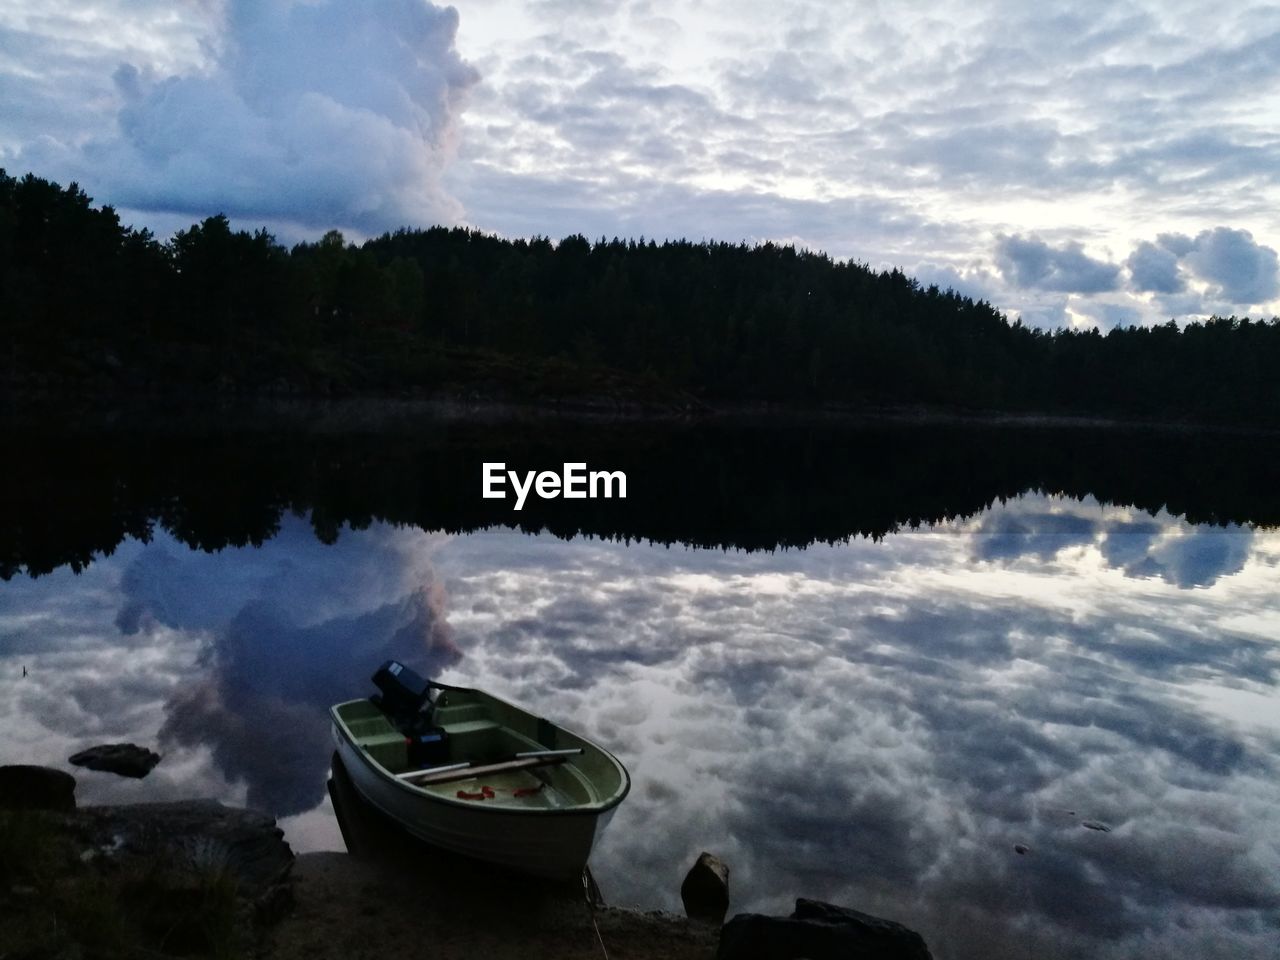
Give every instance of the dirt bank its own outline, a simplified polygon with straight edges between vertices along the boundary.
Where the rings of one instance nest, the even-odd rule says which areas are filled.
[[[297,857],[292,873],[293,907],[268,933],[262,956],[284,960],[313,960],[318,957],[341,956],[350,960],[383,960],[389,954],[407,949],[442,960],[527,960],[544,957],[597,960],[605,956],[592,924],[593,914],[579,888],[511,876],[463,864],[426,864],[418,873],[337,853],[316,853]],[[614,960],[661,958],[710,960],[715,954],[720,928],[701,926],[671,914],[643,913],[605,907],[593,911],[608,956]]]

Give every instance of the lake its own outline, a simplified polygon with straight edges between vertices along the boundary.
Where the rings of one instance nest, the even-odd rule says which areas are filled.
[[[395,656],[448,683],[483,686],[596,738],[628,764],[634,785],[591,862],[609,902],[679,910],[679,880],[701,849],[730,863],[733,911],[788,912],[796,895],[825,899],[898,920],[922,932],[936,957],[1272,956],[1280,925],[1280,438],[1120,427],[779,418],[686,424],[463,416],[422,410],[391,418],[351,409],[281,417],[182,419],[125,430],[119,423],[10,423],[0,562],[0,708],[8,730],[0,761],[56,764],[89,743],[127,741],[158,747],[165,759],[143,782],[76,770],[82,804],[210,796],[274,812],[298,852],[344,848],[325,788],[330,752],[325,707],[368,692],[376,665]],[[574,460],[628,472],[627,501],[531,501],[522,512],[480,496],[480,462],[499,459],[528,470]]]

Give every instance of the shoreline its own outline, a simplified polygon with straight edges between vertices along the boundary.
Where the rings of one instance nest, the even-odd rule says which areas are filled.
[[[493,872],[477,864],[451,864],[442,871],[400,869],[344,853],[323,852],[298,855],[292,873],[292,907],[266,934],[261,957],[283,960],[305,960],[335,949],[351,960],[380,960],[398,943],[430,944],[432,954],[445,960],[471,960],[478,955],[499,960],[527,960],[531,957],[600,960],[602,940],[609,957],[642,960],[712,960],[716,955],[721,927],[698,923],[672,913],[614,906],[588,907],[581,890]]]
[[[49,766],[0,765],[0,914],[15,920],[0,926],[0,958],[198,957],[306,960],[336,953],[351,960],[381,960],[407,943],[423,947],[442,960],[520,960],[543,956],[577,960],[779,960],[800,955],[825,960],[852,955],[927,960],[930,954],[921,936],[900,923],[800,897],[790,918],[739,913],[730,917],[730,869],[713,855],[702,853],[679,887],[686,914],[606,905],[589,867],[578,881],[545,880],[448,852],[419,841],[359,798],[338,769],[327,785],[348,852],[293,853],[274,815],[204,799],[78,807],[75,777]]]
[[[6,914],[23,915],[23,923],[0,925],[0,956],[135,956],[139,950],[150,955],[281,958],[303,960],[339,949],[345,958],[381,958],[403,942],[432,943],[432,956],[468,960],[478,954],[501,960],[526,960],[530,955],[593,959],[601,956],[597,927],[612,956],[656,960],[710,960],[716,953],[720,927],[668,913],[587,903],[582,886],[538,880],[437,851],[380,825],[382,849],[294,854],[273,816],[207,799],[66,808],[73,796],[41,796],[42,809],[13,809],[11,792],[0,803],[0,908]],[[57,770],[26,767],[16,776],[36,776],[52,781]]]
[[[201,429],[231,429],[248,433],[293,426],[317,434],[403,429],[420,424],[461,422],[484,423],[560,422],[603,425],[641,423],[684,427],[794,424],[948,426],[970,428],[1132,431],[1233,436],[1277,436],[1280,427],[1262,423],[1226,423],[1212,420],[1162,419],[1041,411],[1009,411],[912,404],[831,404],[813,405],[749,402],[698,402],[682,406],[615,401],[611,398],[516,400],[496,396],[286,395],[267,393],[212,394],[164,392],[74,397],[0,395],[0,421],[7,429],[54,424],[60,427],[157,431]]]

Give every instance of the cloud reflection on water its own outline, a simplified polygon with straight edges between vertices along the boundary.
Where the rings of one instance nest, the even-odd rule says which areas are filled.
[[[978,535],[972,541],[974,558],[995,561],[1032,557],[1048,561],[1071,547],[1096,546],[1102,560],[1132,577],[1158,577],[1179,587],[1210,586],[1216,579],[1242,570],[1253,540],[1253,531],[1232,523],[1223,527],[1194,526],[1167,514],[1128,516],[1126,511],[1104,510],[1091,500],[1087,503],[1051,501],[1052,509],[1045,509],[1044,498],[1021,498],[988,509],[976,522],[950,524]]]
[[[90,737],[155,741],[167,757],[159,772],[183,762],[201,768],[187,792],[196,786],[284,817],[309,810],[322,801],[330,747],[327,707],[362,694],[374,667],[391,656],[436,673],[459,657],[443,612],[445,595],[431,568],[431,556],[445,539],[415,530],[384,528],[343,534],[342,549],[330,549],[316,539],[305,520],[289,518],[278,536],[258,548],[227,549],[213,554],[189,550],[163,535],[147,546],[132,544],[117,557],[94,564],[84,579],[106,579],[105,585],[76,593],[80,579],[30,581],[25,590],[49,603],[46,587],[61,587],[76,616],[47,619],[42,628],[20,633],[49,651],[47,662],[36,669],[23,713],[68,743]],[[61,669],[67,628],[73,624],[87,639],[86,654],[69,673]],[[133,799],[116,784],[94,778],[81,785],[81,801]],[[185,667],[178,677],[153,655],[165,649]],[[141,700],[134,724],[113,724]]]
[[[209,628],[213,638],[203,654],[209,669],[201,681],[179,691],[166,706],[166,720],[159,732],[161,745],[207,746],[225,777],[248,785],[247,804],[284,816],[302,813],[323,800],[330,741],[327,707],[365,692],[363,682],[380,662],[395,656],[435,674],[459,657],[443,614],[444,594],[430,569],[430,537],[389,530],[348,534],[351,550],[327,551],[298,523],[288,537],[272,541],[246,559],[230,552],[217,554],[188,553],[147,565],[142,557],[123,576],[125,609],[143,609],[142,617],[180,628]],[[209,592],[192,588],[196,582],[220,585]]]
[[[285,816],[321,805],[328,752],[324,706],[365,691],[372,667],[391,654],[511,697],[598,737],[627,761],[636,785],[598,851],[595,868],[611,900],[677,908],[681,873],[703,847],[721,853],[733,867],[733,909],[785,910],[794,895],[823,897],[897,918],[923,931],[939,956],[1267,955],[1280,927],[1280,698],[1280,621],[1269,615],[1280,586],[1280,537],[1248,530],[1193,528],[1177,518],[1029,495],[938,530],[797,551],[750,554],[485,533],[450,540],[382,526],[321,546],[298,520],[261,549],[194,554],[167,540],[128,546],[78,579],[6,585],[0,653],[78,665],[66,675],[48,669],[19,703],[15,725],[34,744],[38,725],[78,737],[95,722],[125,738],[164,737],[170,764]],[[31,622],[78,624],[74,644]],[[1108,834],[1081,827],[1085,819],[1108,824]]]
[[[784,909],[795,894],[826,897],[903,919],[958,956],[1020,955],[1028,949],[1046,956],[1158,954],[1195,944],[1210,955],[1267,956],[1280,922],[1280,828],[1274,757],[1280,744],[1279,638],[1263,619],[1255,629],[1238,614],[1268,609],[1280,587],[1271,536],[1240,529],[1208,532],[1177,520],[1045,497],[1024,497],[950,530],[768,556],[523,540],[501,532],[459,540],[443,555],[461,647],[458,676],[486,683],[562,718],[585,722],[632,765],[637,787],[598,854],[597,873],[620,901],[653,902],[655,876],[664,905],[676,909],[679,874],[704,846],[726,856],[734,869],[734,909]],[[1268,707],[1270,721],[1242,726],[1205,695],[1215,689],[1247,689]],[[1088,818],[1107,823],[1109,834],[1082,828]]]

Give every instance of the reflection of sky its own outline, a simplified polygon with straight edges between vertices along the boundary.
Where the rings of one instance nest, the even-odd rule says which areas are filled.
[[[189,550],[163,534],[146,546],[131,541],[78,576],[62,570],[42,579],[8,582],[0,595],[0,649],[15,696],[4,698],[18,736],[7,752],[25,762],[49,762],[90,743],[124,739],[158,741],[166,759],[144,783],[125,784],[108,775],[79,772],[81,801],[120,801],[208,793],[287,815],[302,814],[322,801],[330,747],[326,706],[358,694],[376,665],[391,655],[436,670],[457,657],[441,608],[443,597],[429,561],[442,539],[421,532],[386,528],[345,534],[341,550],[322,545],[304,520],[292,517],[264,547],[208,553]],[[31,671],[25,682],[20,679],[23,664]]]
[[[65,573],[0,586],[0,714],[13,732],[0,761],[55,761],[82,744],[122,738],[160,744],[166,760],[141,784],[78,771],[83,800],[151,799],[204,792],[273,808],[301,848],[339,843],[322,802],[327,750],[323,706],[366,691],[373,666],[390,654],[521,701],[601,739],[627,761],[636,783],[593,860],[609,899],[677,909],[680,876],[701,848],[722,854],[732,866],[733,909],[786,910],[796,894],[825,898],[899,919],[923,931],[938,956],[1268,956],[1280,931],[1280,693],[1280,537],[1244,529],[1196,528],[1170,517],[1039,496],[1020,498],[939,530],[790,552],[743,554],[487,533],[449,540],[410,529],[372,528],[324,548],[298,520],[262,549],[195,554],[167,539],[128,544],[78,577]]]

